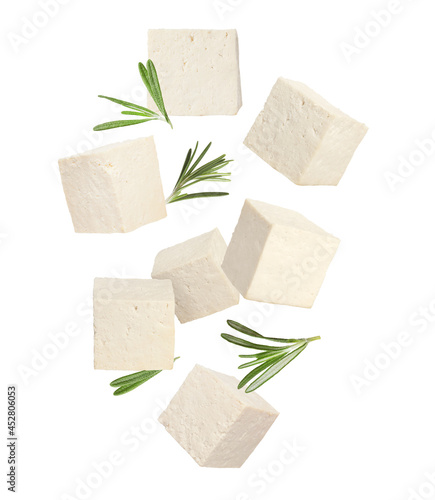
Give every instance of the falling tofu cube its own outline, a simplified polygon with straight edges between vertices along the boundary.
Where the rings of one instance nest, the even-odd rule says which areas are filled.
[[[175,305],[172,285],[169,280],[155,280],[100,278],[96,278],[94,285],[94,365],[95,369],[140,371],[145,370],[154,370],[173,369],[175,335],[174,322],[174,309]]]
[[[59,160],[61,177],[65,194],[75,231],[79,233],[122,233],[132,231],[144,225],[166,217],[166,206],[161,182],[157,155],[153,138],[149,137],[131,140],[102,147],[80,154]]]
[[[225,242],[218,229],[214,230],[161,251],[156,257],[151,277],[158,279],[170,279],[174,288],[176,306],[175,311],[179,321],[183,323],[207,316],[238,304],[239,300],[239,293],[223,271],[221,266],[227,247]]]
[[[216,468],[240,468],[263,438],[279,414],[276,410],[256,393],[247,394],[237,388],[239,382],[236,378],[196,365],[159,419],[169,433],[191,456],[200,466]]]
[[[246,138],[244,144],[275,169],[295,183],[301,185],[337,185],[342,177],[356,150],[368,130],[366,126],[353,119],[335,107],[304,84],[279,77],[273,88],[262,111],[257,118]]]
[[[313,304],[324,280],[326,273],[339,245],[339,240],[296,212],[269,204],[252,200],[246,200],[221,267],[242,295],[247,299],[263,302],[310,308]]]
[[[156,68],[166,109],[169,115],[191,116],[214,115],[236,115],[242,104],[238,49],[238,39],[236,30],[221,30],[153,29],[148,31],[148,53]],[[150,97],[147,106],[157,111],[155,104]]]

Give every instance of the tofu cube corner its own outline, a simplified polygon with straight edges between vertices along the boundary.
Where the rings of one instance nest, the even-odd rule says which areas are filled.
[[[367,132],[368,128],[333,106],[321,96],[302,83],[279,78],[272,89],[263,109],[255,121],[243,143],[272,167],[298,185],[337,185],[341,179],[355,152]]]
[[[148,55],[155,65],[158,75],[166,110],[170,116],[236,115],[242,104],[239,64],[238,35],[236,30],[161,29],[150,29],[148,33]],[[157,111],[156,105],[149,96],[148,101],[148,107]]]
[[[180,323],[186,323],[213,314],[238,304],[239,300],[239,292],[233,285],[222,269],[222,262],[226,252],[227,246],[218,228],[212,231],[198,236],[161,251],[156,257],[151,277],[158,279],[170,279],[174,287],[175,301],[175,311]]]
[[[166,206],[161,181],[157,154],[153,137],[130,140],[105,146],[83,153],[59,160],[60,173],[64,191],[74,228],[77,233],[122,233],[132,231],[144,225],[166,217]]]
[[[322,229],[297,212],[262,202],[248,199],[245,203],[225,256],[222,266],[224,271],[239,291],[246,299],[277,304],[311,308],[323,283],[329,266],[338,248],[340,240]]]
[[[159,419],[160,422],[172,436],[201,467],[222,468],[240,468],[261,441],[278,416],[278,412],[256,393],[247,393],[237,388],[239,382],[236,378],[196,365]]]
[[[156,280],[101,278],[95,278],[94,285],[93,305],[94,311],[94,369],[139,371],[144,370],[164,370],[173,368],[175,335],[174,318],[175,303],[172,285],[169,280]]]

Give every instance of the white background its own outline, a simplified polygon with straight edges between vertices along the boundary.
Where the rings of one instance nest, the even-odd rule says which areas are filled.
[[[435,4],[430,0],[391,2],[387,0],[306,0],[302,2],[231,0],[197,0],[147,2],[136,0],[56,1],[50,18],[44,17],[40,1],[1,2],[1,80],[0,277],[1,367],[2,495],[6,488],[6,385],[18,384],[18,498],[166,499],[184,497],[196,500],[298,499],[331,498],[345,500],[435,498],[435,489],[425,477],[435,472],[434,339],[435,302],[434,149],[419,154],[415,141],[429,139],[434,130],[435,80],[433,61]],[[177,328],[177,366],[123,398],[114,398],[108,383],[120,373],[93,370],[92,312],[89,305],[94,276],[149,278],[155,255],[161,249],[217,227],[228,242],[246,196],[296,210],[343,240],[312,310],[263,305],[242,300],[240,306]],[[297,336],[323,335],[302,356],[258,392],[282,414],[242,469],[235,470],[201,469],[154,420],[196,362],[239,377],[237,353],[220,338],[227,318],[239,319],[266,334]],[[75,235],[57,173],[56,160],[77,150],[150,134],[155,135],[165,192],[169,194],[189,147],[212,140],[215,157],[224,152],[236,160],[229,198],[169,207],[168,218],[127,235]],[[96,97],[100,93],[133,100],[142,89],[136,62],[147,60],[147,28],[238,28],[244,106],[236,117],[173,118],[174,131],[161,121],[93,135],[92,126],[119,116],[114,107]],[[371,128],[338,187],[297,187],[240,145],[278,76],[301,80],[346,112]],[[392,188],[385,174],[397,173],[402,156],[419,165]],[[112,458],[115,451],[121,461],[100,480],[94,466]],[[369,29],[371,35],[347,58],[343,43],[353,45],[357,31]],[[52,352],[52,334],[69,332],[64,348]],[[385,345],[407,338],[397,355],[385,355]],[[381,28],[373,16],[385,8],[393,12]],[[91,481],[91,491],[77,491],[79,483]],[[140,444],[133,436],[136,427],[143,427]]]

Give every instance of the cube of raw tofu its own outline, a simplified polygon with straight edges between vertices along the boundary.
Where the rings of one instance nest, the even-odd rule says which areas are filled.
[[[242,104],[238,49],[238,39],[236,30],[151,29],[148,33],[148,50],[149,58],[155,63],[166,109],[169,115],[199,116],[206,115],[236,115]],[[148,107],[157,111],[155,104],[149,96]]]
[[[79,233],[116,233],[132,231],[144,225],[166,217],[166,206],[160,176],[158,161],[153,137],[131,140],[102,147],[80,154],[59,160],[60,171],[65,194],[75,231]]]
[[[344,173],[355,151],[367,132],[367,127],[340,111],[304,84],[279,77],[273,88],[262,111],[257,118],[243,143],[275,169],[298,185],[337,185]]]
[[[247,299],[264,302],[310,308],[313,304],[325,277],[329,265],[335,254],[340,241],[296,212],[254,200],[246,200],[223,262],[222,268],[241,294]]]
[[[276,410],[256,393],[247,393],[237,388],[239,382],[236,378],[196,365],[190,373],[168,406],[159,419],[169,433],[191,456],[200,466],[219,468],[240,468],[263,438],[279,414]]]
[[[152,277],[158,279],[171,279],[174,288],[175,298],[175,312],[180,322],[185,323],[220,311],[235,305],[239,303],[239,293],[223,271],[221,266],[227,246],[218,229],[191,239],[159,252],[155,260]]]
[[[168,280],[117,279],[113,278],[96,278],[94,285],[94,369],[121,370],[130,370],[134,371],[149,370],[172,369],[173,365],[175,336],[174,321],[174,312],[175,304],[172,283]]]

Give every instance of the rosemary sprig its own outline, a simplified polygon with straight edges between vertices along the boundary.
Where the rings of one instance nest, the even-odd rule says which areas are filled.
[[[140,74],[143,81],[149,93],[168,124],[173,128],[172,124],[166,111],[161,90],[157,73],[156,69],[152,61],[149,59],[147,62],[147,67],[145,67],[141,61],[138,65]]]
[[[161,115],[147,108],[125,101],[101,95],[97,96],[128,108],[128,110],[120,112],[124,115],[136,116],[142,118],[126,120],[120,120],[108,122],[95,126],[93,130],[98,131],[133,125],[150,121],[157,120],[165,121],[173,128],[171,121],[166,111],[160,86],[156,69],[152,61],[148,59],[146,68],[141,61],[138,66],[140,75],[149,93],[153,99],[157,107],[161,113]]]
[[[110,387],[119,387],[114,391],[113,395],[117,396],[125,394],[135,389],[152,378],[159,374],[163,370],[152,370],[150,371],[141,371],[125,376],[116,379],[110,383]],[[180,358],[176,357],[173,362]]]
[[[222,168],[229,164],[232,160],[226,160],[225,154],[199,167],[199,165],[211,146],[211,141],[194,162],[198,146],[198,141],[193,151],[189,149],[179,177],[171,194],[166,200],[168,204],[187,199],[207,197],[216,197],[228,195],[230,193],[218,192],[205,192],[185,194],[181,191],[197,183],[204,181],[229,182],[231,173],[227,172],[219,172]]]
[[[259,353],[243,355],[239,355],[240,358],[253,358],[253,360],[245,363],[237,367],[240,369],[251,367],[256,367],[245,376],[237,387],[241,389],[252,380],[255,379],[245,390],[246,393],[253,392],[273,377],[304,351],[310,342],[320,339],[322,337],[316,337],[297,339],[285,339],[273,337],[266,337],[239,323],[228,319],[227,324],[235,330],[246,335],[268,341],[288,345],[282,346],[278,346],[253,343],[243,339],[225,333],[221,334],[222,338],[231,343],[242,347],[249,348],[260,351]]]

